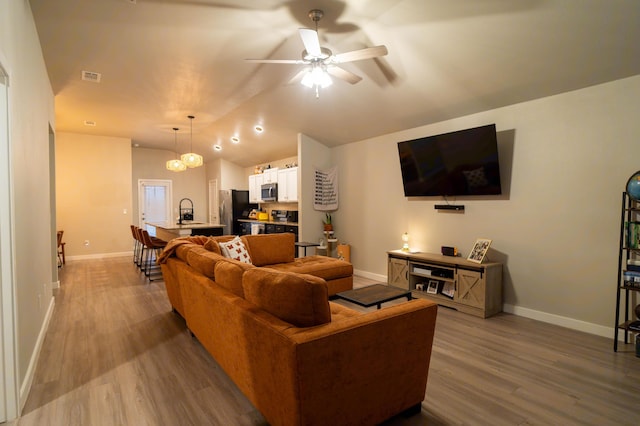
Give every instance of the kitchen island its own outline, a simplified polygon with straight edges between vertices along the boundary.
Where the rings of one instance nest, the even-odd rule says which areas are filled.
[[[180,237],[193,235],[216,236],[223,235],[225,225],[191,221],[183,221],[182,224],[178,223],[146,223],[147,228],[154,228],[156,237],[166,241],[169,241],[175,238]]]

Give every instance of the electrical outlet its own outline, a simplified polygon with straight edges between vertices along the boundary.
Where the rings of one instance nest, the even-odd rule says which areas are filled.
[[[84,246],[87,247],[90,245],[90,241],[89,240],[85,240],[84,242]]]

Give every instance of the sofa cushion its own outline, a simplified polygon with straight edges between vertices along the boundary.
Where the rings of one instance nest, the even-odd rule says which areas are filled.
[[[215,268],[215,280],[216,284],[228,291],[229,291],[238,296],[244,298],[243,283],[243,275],[246,270],[254,267],[253,265],[242,262],[224,258],[224,259],[216,263]]]
[[[247,263],[252,264],[251,258],[243,242],[240,238],[241,237],[237,237],[227,242],[220,242],[219,244],[222,255],[228,258]]]
[[[313,255],[300,258],[297,258],[293,261],[276,265],[271,265],[270,267],[279,271],[288,272],[294,272],[304,274],[310,274],[328,280],[353,276],[353,264],[339,259],[322,256]]]
[[[187,244],[182,244],[176,247],[175,248],[175,256],[179,259],[185,261],[183,262],[187,262],[187,255],[191,249],[195,248],[196,247],[201,247],[196,244],[190,243],[185,243]]]
[[[310,327],[331,322],[331,311],[329,306],[327,285],[323,279],[309,275],[279,272],[268,268],[255,268],[245,271],[242,281],[245,299],[280,319],[298,327]]]
[[[233,235],[225,235],[223,236],[213,236],[208,238],[204,245],[204,248],[215,253],[222,255],[220,248],[219,243],[229,241],[237,237]]]
[[[293,262],[295,257],[295,235],[291,233],[280,233],[276,234],[269,234],[249,235],[241,236],[249,252],[252,262],[256,266],[264,266],[282,263]]]
[[[214,269],[217,262],[225,258],[220,255],[207,250],[202,246],[194,246],[188,251],[186,257],[187,258],[186,263],[200,273],[211,279],[215,279]]]

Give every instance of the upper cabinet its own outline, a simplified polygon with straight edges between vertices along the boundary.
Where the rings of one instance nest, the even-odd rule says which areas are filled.
[[[258,203],[262,202],[261,197],[261,187],[264,182],[263,179],[263,174],[249,175],[249,203]]]
[[[263,173],[262,174],[263,178],[263,182],[261,183],[265,184],[278,183],[278,168],[268,168],[270,169],[265,169]]]
[[[298,202],[298,167],[279,169],[277,182],[278,184],[278,202]]]

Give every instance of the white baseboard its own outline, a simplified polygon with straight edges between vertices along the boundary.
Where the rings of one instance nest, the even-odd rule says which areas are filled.
[[[503,304],[503,312],[512,314],[552,324],[587,333],[613,339],[615,331],[612,327],[608,327],[583,321],[531,309],[509,304]],[[366,271],[354,270],[354,275],[361,276],[370,279],[382,282],[387,282],[387,276],[378,274],[374,274]],[[624,339],[624,333],[619,333],[621,339]]]
[[[604,337],[613,339],[614,335],[614,330],[612,327],[608,327],[583,321],[535,310],[508,304],[503,304],[503,311],[508,313],[560,326]]]
[[[25,377],[25,379],[20,387],[19,402],[19,413],[21,413],[27,400],[34,378],[38,361],[41,351],[43,342],[45,338],[55,306],[55,298],[51,297],[48,309],[46,314],[31,357]]]
[[[52,289],[56,289],[60,288],[60,281],[58,280],[56,281],[55,281],[51,283],[51,287]]]
[[[69,261],[80,260],[97,259],[117,257],[128,256],[133,256],[133,251],[129,251],[125,252],[101,253],[96,254],[84,255],[71,256],[67,256],[65,260]]]
[[[355,270],[354,269],[353,274],[359,276],[384,283],[388,282],[387,281],[387,276],[385,275],[376,274],[365,271],[359,270]]]

